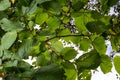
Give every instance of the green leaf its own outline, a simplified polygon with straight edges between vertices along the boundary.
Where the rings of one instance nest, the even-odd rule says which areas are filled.
[[[112,66],[111,60],[109,56],[106,55],[101,57],[101,62],[100,67],[103,73],[105,74],[109,72],[111,72]]]
[[[62,9],[63,11],[68,12],[69,10],[69,8],[65,6],[63,6]]]
[[[93,45],[95,49],[96,49],[100,56],[101,55],[105,55],[106,51],[106,47],[104,38],[100,36],[98,37],[93,41]]]
[[[64,69],[65,71],[65,76],[67,76],[66,80],[75,80],[77,76],[77,71],[74,69]]]
[[[8,1],[10,0],[0,0],[0,11],[1,11],[5,10],[11,6],[10,2]]]
[[[58,40],[51,41],[51,44],[52,42],[51,47],[55,50],[53,51],[60,52],[64,49],[62,48],[64,48],[62,42],[58,41]]]
[[[33,79],[36,80],[64,80],[63,77],[64,79],[64,74],[63,76],[64,72],[57,64],[52,64],[47,66],[46,66],[39,69],[36,69],[34,74],[33,75]],[[36,78],[37,78],[38,79],[36,79]]]
[[[102,33],[107,30],[108,30],[108,26],[106,26],[103,22],[99,21],[91,21],[93,22],[88,22],[86,25],[87,29],[92,33],[97,33],[98,34]]]
[[[17,68],[23,68],[25,70],[30,70],[31,66],[30,64],[24,61],[19,61],[17,66],[19,67]]]
[[[78,80],[91,80],[91,78],[92,74],[90,70],[85,70],[81,72],[78,77]]]
[[[95,50],[93,50],[89,52],[84,54],[81,56],[76,60],[76,64],[78,68],[79,73],[84,70],[87,69],[93,69],[97,68],[100,64],[101,62],[100,57],[97,51]]]
[[[50,1],[52,0],[37,0],[35,1],[39,4],[41,4],[45,2]]]
[[[106,5],[108,2],[108,0],[101,0],[102,5]]]
[[[6,19],[8,18],[3,18],[0,22],[1,28],[5,31],[21,31],[23,29],[23,25],[18,21],[13,21]]]
[[[57,17],[52,17],[48,18],[48,20],[46,22],[48,26],[48,30],[51,32],[55,32],[55,31],[59,26],[59,19],[58,21]]]
[[[46,13],[41,13],[37,14],[35,22],[38,24],[40,24],[40,25],[44,23],[48,18],[48,14]]]
[[[60,36],[70,35],[71,33],[72,32],[68,29],[64,29],[62,30],[57,34]]]
[[[4,56],[2,58],[3,60],[10,59],[11,58],[13,53],[7,50],[4,50]]]
[[[62,63],[63,68],[68,69],[75,69],[75,67],[73,63],[67,61]]]
[[[89,39],[84,39],[80,41],[80,50],[82,50],[87,51],[90,47],[90,43],[91,43]]]
[[[43,5],[45,6],[49,6],[47,7],[46,7],[50,13],[54,14],[55,15],[59,15],[61,11],[61,7],[60,3],[59,3],[56,1],[51,1],[50,3]]]
[[[4,18],[7,18],[8,16],[5,12],[1,11],[0,12],[0,20]]]
[[[75,80],[77,76],[77,72],[73,63],[69,62],[63,62],[62,65],[65,72],[64,75],[67,77],[66,80]]]
[[[96,11],[91,11],[91,14],[92,18],[97,19],[97,20],[103,17],[103,16],[100,12]]]
[[[88,1],[89,0],[75,0],[72,2],[73,8],[75,11],[78,11],[83,8]]]
[[[45,66],[49,64],[50,64],[50,60],[51,60],[50,56],[50,52],[48,50],[44,52],[37,57],[37,65],[41,66]]]
[[[17,53],[20,58],[22,58],[26,56],[30,56],[30,53],[33,54],[35,53],[32,53],[30,48],[32,47],[33,40],[30,38],[29,38],[24,41],[22,43],[18,49]]]
[[[115,56],[113,61],[114,61],[115,70],[120,74],[120,56]]]
[[[73,48],[69,47],[67,47],[63,49],[61,53],[61,54],[65,60],[69,60],[75,58],[77,54],[77,50],[76,52]]]
[[[5,62],[4,67],[16,67],[18,63],[18,61],[16,60],[12,60],[14,61],[9,61]]]
[[[13,32],[8,32],[2,37],[1,41],[1,45],[2,49],[9,49],[15,41],[17,37],[17,32],[15,31],[11,31]]]
[[[84,16],[79,16],[81,17],[76,17],[75,20],[75,24],[78,29],[78,31],[82,32],[86,32],[87,30],[85,26],[84,20]]]
[[[108,6],[110,6],[110,7],[114,5],[116,5],[119,0],[108,0]]]
[[[22,30],[18,35],[19,40],[23,40],[28,38],[32,36],[31,32],[30,31]]]
[[[117,38],[119,36],[112,36],[110,40],[111,41],[112,49],[116,51],[120,50],[119,49],[117,43],[118,43]]]

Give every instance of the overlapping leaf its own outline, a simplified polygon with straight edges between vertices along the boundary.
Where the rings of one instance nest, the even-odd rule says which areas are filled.
[[[100,64],[101,62],[100,57],[97,51],[96,50],[92,50],[92,51],[84,54],[77,59],[76,62],[77,68],[78,66],[79,73],[85,69],[93,69],[97,68]]]
[[[105,55],[106,51],[106,47],[104,38],[102,37],[98,37],[93,41],[93,45],[94,47],[100,55]]]
[[[73,49],[73,48],[67,47],[63,49],[61,53],[61,54],[65,60],[70,60],[76,57],[77,53],[78,52]]]

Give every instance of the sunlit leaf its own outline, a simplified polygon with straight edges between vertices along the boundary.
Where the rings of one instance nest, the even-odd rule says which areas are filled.
[[[48,19],[48,14],[46,13],[41,13],[37,15],[36,18],[36,22],[35,20],[36,23],[41,25],[42,24]]]
[[[84,16],[79,16],[81,17],[76,17],[75,20],[75,24],[78,29],[78,31],[82,32],[85,31],[86,33],[87,30],[85,26],[85,24],[83,20],[84,20]]]
[[[59,26],[59,20],[55,17],[52,17],[48,18],[48,20],[46,22],[48,26],[49,31],[51,32],[55,32],[55,31]]]
[[[21,31],[23,28],[22,22],[21,24],[19,21],[13,21],[6,19],[8,18],[3,18],[0,22],[1,28],[5,31]]]
[[[51,41],[52,43],[51,47],[57,52],[61,52],[63,50],[63,46],[62,42],[55,40],[56,41]]]
[[[8,32],[2,37],[1,41],[1,45],[2,49],[9,49],[15,41],[17,37],[17,32],[15,31],[11,31],[13,32]]]
[[[10,7],[11,4],[10,4],[9,0],[0,0],[0,11],[2,11]]]

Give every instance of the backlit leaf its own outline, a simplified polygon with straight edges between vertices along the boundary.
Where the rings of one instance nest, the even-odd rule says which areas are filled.
[[[106,54],[105,56],[102,56],[101,61],[102,61],[100,65],[100,67],[103,73],[105,74],[109,72],[111,72],[112,66],[112,62],[111,64],[110,56],[109,58]]]
[[[104,38],[102,37],[98,37],[93,41],[93,45],[94,47],[100,55],[105,55],[106,51],[106,47]]]
[[[91,80],[91,78],[92,74],[90,70],[85,70],[81,72],[78,77],[78,80]]]
[[[79,16],[81,17],[76,17],[75,20],[75,24],[78,29],[78,31],[82,32],[85,31],[86,33],[87,30],[85,26],[85,24],[83,20],[84,20],[84,16]]]
[[[120,75],[120,56],[115,56],[114,59],[114,63],[115,69]]]
[[[80,41],[80,50],[82,50],[87,51],[90,47],[90,40],[88,39],[84,39]]]
[[[77,72],[73,63],[67,62],[63,62],[65,63],[62,63],[64,71],[65,71],[64,75],[67,77],[66,80],[75,80],[77,76]]]

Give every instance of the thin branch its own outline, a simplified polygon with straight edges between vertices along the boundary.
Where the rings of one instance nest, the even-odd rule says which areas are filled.
[[[84,36],[88,36],[89,38],[90,35],[78,34],[80,35],[69,35],[57,36],[52,37],[46,40],[45,42],[47,42],[51,40],[56,38],[67,37],[73,36],[74,37]]]

